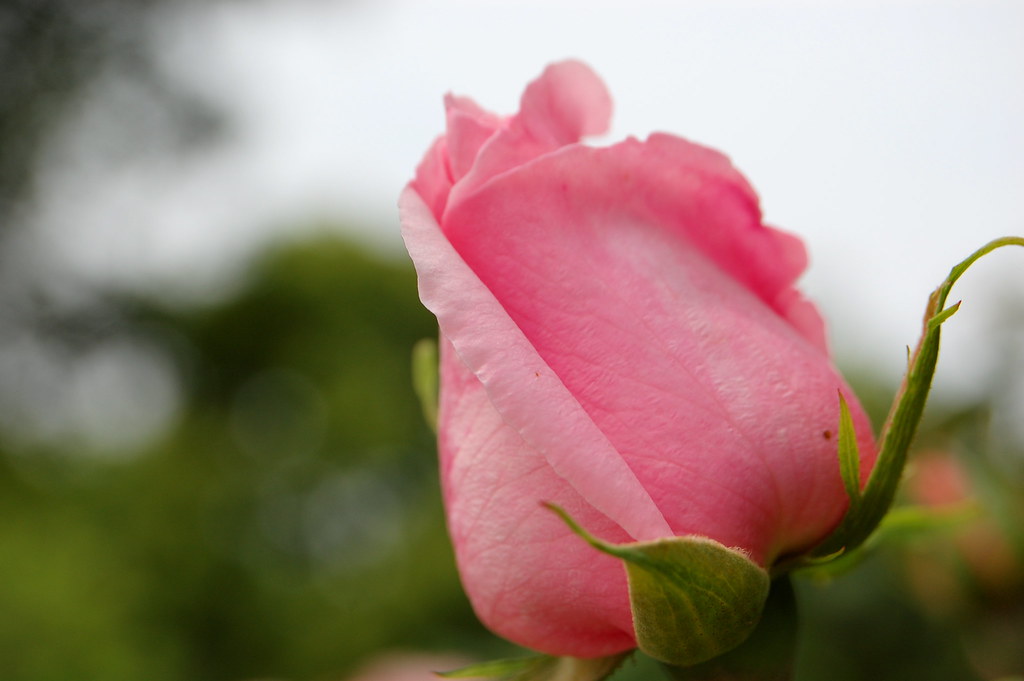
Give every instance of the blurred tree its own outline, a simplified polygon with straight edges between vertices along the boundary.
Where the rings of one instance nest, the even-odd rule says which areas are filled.
[[[0,6],[0,150],[0,227],[11,227],[16,204],[32,192],[38,153],[43,143],[84,94],[102,74],[116,71],[120,79],[133,82],[170,113],[175,126],[182,132],[182,140],[190,140],[216,129],[217,116],[210,108],[170,85],[154,65],[148,43],[155,9],[173,4],[173,0],[91,0],[85,3],[74,0],[8,0]]]
[[[128,105],[116,109],[118,140],[112,145],[151,147],[160,140],[160,151],[170,154],[209,139],[221,129],[221,118],[209,106],[178,88],[156,64],[151,41],[159,11],[175,6],[173,0],[96,0],[84,3],[73,0],[11,0],[0,4],[0,423],[32,439],[41,432],[53,433],[66,429],[67,416],[58,409],[55,384],[70,384],[75,373],[82,373],[84,356],[111,341],[125,341],[116,308],[50,259],[31,230],[33,212],[46,195],[39,186],[54,148],[67,141],[64,134],[99,95],[103,79],[117,81]],[[36,422],[42,407],[49,410],[49,425]]]
[[[174,358],[186,390],[176,427],[136,456],[113,460],[76,456],[75,448],[25,451],[0,459],[0,497],[5,511],[0,519],[4,557],[0,559],[0,599],[9,627],[0,629],[0,657],[4,679],[96,678],[225,679],[273,675],[297,679],[344,672],[375,651],[396,646],[444,650],[492,640],[477,625],[459,588],[443,526],[432,441],[410,388],[409,351],[415,340],[436,333],[433,319],[418,304],[411,268],[369,258],[348,245],[326,238],[268,255],[236,297],[213,308],[178,310],[140,299],[109,300],[126,332],[141,334]]]
[[[170,140],[190,144],[217,130],[215,113],[174,89],[154,66],[148,44],[155,9],[172,4],[166,1],[13,0],[0,7],[0,267],[0,605],[0,679],[223,679],[272,674],[305,678],[350,669],[362,658],[387,646],[447,647],[483,639],[458,585],[444,533],[431,441],[409,387],[409,349],[418,338],[435,333],[432,321],[416,302],[411,268],[366,257],[351,246],[327,239],[268,255],[235,298],[209,309],[172,309],[123,294],[76,290],[72,304],[53,296],[63,273],[37,271],[11,238],[22,204],[32,201],[39,153],[93,84],[111,72],[153,101],[177,130]],[[54,400],[76,391],[81,359],[109,346],[139,348],[171,367],[182,390],[174,427],[157,440],[112,456],[64,428]],[[143,402],[146,386],[128,384],[124,391]],[[64,437],[33,438],[41,423],[43,432],[66,432]],[[128,431],[134,424],[121,422],[111,427]]]

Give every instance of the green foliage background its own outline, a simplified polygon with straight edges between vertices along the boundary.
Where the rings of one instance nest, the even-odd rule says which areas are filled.
[[[452,647],[481,636],[458,585],[444,534],[431,437],[409,386],[409,351],[415,340],[435,333],[432,319],[418,304],[410,267],[371,259],[339,241],[324,239],[278,251],[255,267],[248,286],[232,300],[207,310],[171,310],[142,300],[122,301],[119,334],[144,334],[172,358],[187,387],[186,402],[173,429],[144,451],[116,461],[72,449],[4,452],[0,470],[0,665],[5,679],[221,679],[280,674],[305,678],[348,669],[356,660],[389,646]]]

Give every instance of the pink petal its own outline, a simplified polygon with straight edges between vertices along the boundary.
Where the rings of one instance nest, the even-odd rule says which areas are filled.
[[[499,303],[456,253],[419,195],[412,187],[405,189],[399,201],[404,240],[418,272],[421,301],[437,316],[442,333],[453,345],[460,358],[485,386],[490,400],[502,417],[529,445],[539,451],[557,474],[563,477],[591,505],[619,525],[632,539],[647,540],[671,535],[670,528],[652,500],[623,459],[541,357]],[[534,497],[533,502],[545,501],[542,497]]]
[[[607,129],[611,115],[611,98],[602,81],[588,66],[576,61],[564,61],[548,67],[539,78],[528,86],[521,99],[520,113],[513,117],[482,146],[472,169],[459,183],[455,191],[455,196],[466,196],[495,176],[569,144],[577,142],[582,136],[602,133]]]
[[[447,127],[447,138],[451,169],[454,180],[460,180],[471,168],[481,147],[502,125],[501,118],[482,109],[470,99],[448,95],[445,99]]]
[[[609,125],[612,109],[611,98],[603,82],[588,66],[579,61],[567,60],[548,66],[540,77],[528,85],[521,99],[520,112],[515,119],[534,139],[555,148],[577,142],[582,136],[602,134]]]
[[[825,355],[771,306],[789,287],[804,262],[790,239],[762,226],[751,192],[717,156],[680,140],[660,136],[644,145],[634,140],[604,150],[572,146],[497,177],[467,196],[451,200],[445,214],[445,231],[450,243],[500,304],[528,348],[529,362],[542,362],[541,377],[563,387],[581,406],[642,483],[677,534],[701,534],[744,549],[762,563],[821,538],[838,520],[846,506],[831,434],[838,423],[837,389],[846,388]],[[548,425],[528,441],[545,452],[571,447],[577,440],[574,430],[552,427],[561,419],[531,400],[517,400],[505,390],[527,394],[529,363],[508,365],[494,345],[503,342],[503,332],[442,323],[442,328],[487,390],[501,415],[518,423],[542,420]],[[450,290],[435,305],[473,310],[465,294]],[[602,469],[601,478],[586,482],[586,499],[599,499],[600,486],[618,482]],[[866,417],[855,408],[855,418],[870,450]],[[564,476],[580,490],[579,471],[563,465]],[[491,344],[469,349],[468,335]]]
[[[446,138],[442,136],[434,142],[417,168],[415,177],[411,185],[426,204],[435,218],[439,219],[447,205],[448,197],[454,182],[449,165]]]
[[[603,158],[603,163],[614,164],[621,158],[635,174],[630,179],[630,186],[646,195],[647,207],[633,200],[634,210],[641,210],[644,219],[658,222],[689,242],[734,279],[746,286],[770,306],[782,290],[789,289],[806,267],[807,257],[802,241],[790,235],[763,225],[757,196],[746,180],[721,153],[670,135],[655,134],[642,144],[632,140],[616,147],[620,149]]]
[[[816,347],[825,355],[829,355],[825,324],[816,306],[805,298],[795,289],[786,289],[776,297],[772,307],[793,326],[795,330]]]
[[[440,439],[442,478],[449,528],[465,589],[480,619],[495,632],[522,645],[554,654],[582,657],[609,655],[635,646],[624,572],[618,560],[597,552],[569,532],[562,520],[537,503],[541,499],[557,503],[594,531],[617,542],[629,542],[629,536],[587,502],[549,466],[541,453],[527,444],[494,408],[482,384],[460,361],[450,343],[442,341]]]

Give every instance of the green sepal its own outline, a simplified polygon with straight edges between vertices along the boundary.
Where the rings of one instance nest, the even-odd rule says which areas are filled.
[[[860,481],[860,457],[856,434],[849,408],[844,396],[839,392],[840,416],[838,442],[838,452],[840,472],[849,500],[851,509],[859,505],[861,500]]]
[[[437,429],[438,409],[438,366],[439,366],[437,341],[430,338],[420,339],[413,347],[412,354],[412,377],[413,389],[419,400],[425,420],[432,430],[436,433]]]
[[[1024,246],[1024,237],[1005,237],[991,241],[953,268],[944,282],[930,295],[924,318],[922,335],[915,350],[909,357],[907,373],[895,399],[881,436],[879,453],[874,467],[860,496],[860,503],[852,504],[839,526],[810,556],[810,560],[844,551],[848,553],[865,542],[878,526],[891,506],[906,463],[908,450],[922,416],[936,366],[939,350],[941,325],[959,309],[959,303],[945,307],[948,295],[953,285],[972,264],[985,255],[999,248],[1011,245]]]
[[[498,660],[476,664],[448,672],[436,672],[437,676],[449,679],[494,679],[500,681],[601,681],[611,676],[632,653],[632,650],[621,654],[597,658],[578,658],[543,655]]]
[[[593,537],[581,527],[563,510],[553,505],[545,504],[563,519],[574,532],[597,549],[622,560],[626,569],[634,628],[639,649],[658,661],[677,666],[691,666],[714,658],[742,644],[757,626],[768,595],[770,581],[768,573],[741,552],[702,536],[671,537],[648,542],[613,545]]]
[[[664,664],[664,670],[673,681],[793,681],[796,662],[798,631],[797,605],[793,586],[789,576],[772,581],[770,593],[759,623],[749,638],[733,650],[703,663],[688,667],[678,667]]]
[[[958,301],[958,302],[936,314],[936,315],[927,320],[926,327],[930,331],[935,329],[955,314],[959,309],[962,301]]]

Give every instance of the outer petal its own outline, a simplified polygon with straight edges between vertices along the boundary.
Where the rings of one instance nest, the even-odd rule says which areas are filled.
[[[776,297],[772,306],[777,312],[793,326],[795,330],[799,333],[813,345],[819,348],[823,353],[828,354],[825,324],[816,306],[805,298],[795,289],[786,289]]]
[[[694,146],[662,136],[644,145],[634,140],[606,149],[571,146],[491,179],[473,193],[448,203],[444,228],[451,243],[517,325],[531,345],[627,462],[678,534],[702,534],[748,551],[761,564],[817,541],[837,522],[846,506],[832,436],[838,420],[837,389],[848,391],[824,354],[775,309],[804,263],[794,255],[793,240],[764,227],[747,188],[715,156],[666,153],[672,148],[683,151]],[[492,367],[475,371],[505,419],[544,419],[542,408],[526,406],[512,416],[492,395],[496,381],[512,386],[511,370],[495,357]],[[866,419],[854,403],[854,416],[862,436],[871,434]],[[561,438],[531,441],[540,448],[560,446]],[[873,446],[866,436],[861,446],[871,455]]]
[[[590,504],[610,518],[636,540],[646,540],[671,535],[671,530],[657,507],[623,459],[540,356],[503,309],[452,248],[415,189],[407,188],[400,198],[403,237],[417,270],[421,300],[438,318],[442,333],[452,344],[463,362],[486,386],[489,397],[504,419],[526,442],[538,450],[557,473],[568,480]]]
[[[400,198],[404,238],[419,273],[421,296],[438,317],[443,335],[440,449],[448,522],[463,582],[480,618],[494,631],[525,646],[551,653],[585,657],[611,654],[635,646],[623,569],[616,560],[598,554],[568,531],[561,521],[539,505],[542,500],[560,504],[602,537],[619,542],[671,535],[671,529],[623,460],[535,352],[509,318],[447,242],[422,199],[410,187]],[[477,375],[488,376],[491,392],[485,390]]]
[[[589,504],[548,465],[541,453],[527,444],[497,413],[482,385],[460,361],[449,342],[443,341],[441,370],[440,451],[448,523],[463,583],[480,619],[495,632],[522,645],[553,654],[585,657],[609,655],[635,646],[627,590],[622,565],[615,559],[600,553],[570,534],[563,521],[537,503],[542,499],[560,504],[594,531],[617,542],[629,541],[628,535]]]
[[[446,137],[439,137],[433,144],[417,168],[415,178],[411,184],[428,207],[435,218],[439,220],[445,208],[454,181],[449,165],[447,143]]]
[[[803,243],[793,236],[763,225],[756,195],[746,180],[721,153],[670,135],[654,134],[643,144],[630,140],[617,146],[617,150],[594,150],[604,166],[623,166],[629,190],[641,195],[626,198],[624,207],[647,222],[659,224],[690,244],[732,278],[748,288],[763,301],[777,311],[776,302],[781,293],[788,290],[806,267],[807,259]]]

